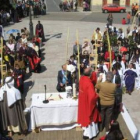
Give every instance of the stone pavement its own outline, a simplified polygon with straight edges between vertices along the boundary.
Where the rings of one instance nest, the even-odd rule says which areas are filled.
[[[25,88],[27,92],[28,90],[26,97],[26,101],[27,107],[29,107],[31,103],[31,97],[33,93],[43,93],[44,91],[44,86],[46,83],[47,87],[47,92],[56,92],[57,76],[58,70],[60,70],[62,65],[66,62],[66,44],[67,32],[68,26],[70,30],[69,41],[68,45],[69,57],[72,53],[72,47],[74,43],[76,40],[76,30],[80,31],[79,32],[79,39],[80,43],[83,43],[83,39],[87,38],[88,39],[90,40],[94,30],[98,27],[100,27],[103,31],[105,27],[105,24],[101,23],[85,22],[81,22],[61,21],[47,21],[43,20],[40,22],[44,25],[44,29],[47,41],[43,47],[41,47],[42,55],[42,63],[41,61],[42,69],[42,73],[36,74],[38,73],[33,73],[25,82]],[[127,95],[124,95],[123,100],[124,104],[128,110],[136,125],[139,129],[140,131],[140,111],[139,107],[140,101],[139,103],[140,95],[140,91],[136,91],[138,92],[134,92],[131,96]],[[19,29],[19,30],[26,26],[27,28],[29,25],[29,21],[25,18],[22,22],[9,26],[5,28],[6,31],[12,28],[15,29]],[[38,20],[33,20],[34,27],[36,25],[37,21]],[[128,25],[124,25],[123,28],[125,31]],[[118,24],[114,25],[118,28],[122,26]]]

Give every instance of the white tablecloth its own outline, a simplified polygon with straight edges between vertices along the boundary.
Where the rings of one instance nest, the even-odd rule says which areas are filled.
[[[43,102],[45,95],[43,94],[33,94],[32,96],[31,113],[31,128],[32,130],[36,128],[36,127],[40,127],[45,130],[62,130],[67,129],[67,130],[72,128],[76,126],[77,118],[77,110],[78,102],[79,101],[68,98],[66,98],[66,94],[65,92],[63,93],[47,93],[48,98],[51,94],[59,94],[64,98],[58,101],[49,101],[49,103],[45,104]]]

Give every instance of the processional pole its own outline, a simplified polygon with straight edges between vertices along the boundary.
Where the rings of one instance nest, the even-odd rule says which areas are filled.
[[[67,66],[67,59],[68,59],[68,41],[69,41],[69,26],[67,30],[67,40],[66,40],[66,66]],[[66,70],[66,75],[65,75],[67,79],[67,70]],[[65,86],[67,86],[67,82],[65,83]],[[66,68],[66,69],[68,69]]]
[[[1,86],[3,83],[3,38],[1,36],[1,50],[0,48],[1,54]]]
[[[110,62],[110,71],[112,71],[112,53],[111,48],[109,35],[108,30],[107,31],[107,35],[108,47],[109,56]]]
[[[68,53],[68,47],[69,35],[69,28],[68,26],[67,34],[66,47],[66,61],[67,63]]]
[[[77,45],[78,49],[77,47],[78,51],[78,71],[79,81],[80,79],[80,74],[81,76],[80,71],[80,52],[79,48],[80,50],[79,43],[79,33],[77,29],[76,31],[76,35]]]
[[[140,14],[140,10],[138,11],[137,12],[134,17],[132,23],[131,28],[135,27],[134,26],[134,23],[136,26],[136,18],[138,14],[139,12]]]

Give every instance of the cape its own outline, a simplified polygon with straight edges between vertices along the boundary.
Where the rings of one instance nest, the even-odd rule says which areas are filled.
[[[78,109],[78,124],[79,124],[83,127],[87,127],[87,126],[92,123],[90,122],[94,122],[96,123],[101,121],[101,118],[99,112],[97,108],[97,102],[98,96],[95,91],[94,88],[94,87],[90,79],[86,76],[82,76],[80,79],[79,84],[79,92]]]

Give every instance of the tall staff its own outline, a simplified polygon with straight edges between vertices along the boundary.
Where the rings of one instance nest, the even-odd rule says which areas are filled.
[[[107,29],[107,35],[108,47],[109,56],[110,62],[110,72],[112,69],[112,53],[111,48],[109,35],[109,34]]]
[[[68,53],[68,47],[69,35],[69,28],[68,26],[67,34],[66,47],[66,63],[67,65]],[[66,76],[65,74],[67,80],[67,69],[66,71]],[[67,82],[66,81],[65,86],[67,86]]]
[[[69,35],[69,28],[68,26],[67,34],[66,47],[66,61],[67,63],[68,53],[68,47]]]
[[[79,33],[77,29],[76,32],[76,37],[77,43],[78,55],[78,74],[80,80],[80,53],[79,48],[80,50],[79,45]]]
[[[1,49],[0,47],[1,53],[1,86],[3,83],[3,38],[1,36]]]
[[[136,25],[136,20],[137,16],[140,12],[140,11],[136,11],[138,12],[135,14],[133,19],[131,28],[135,27],[133,26]]]

